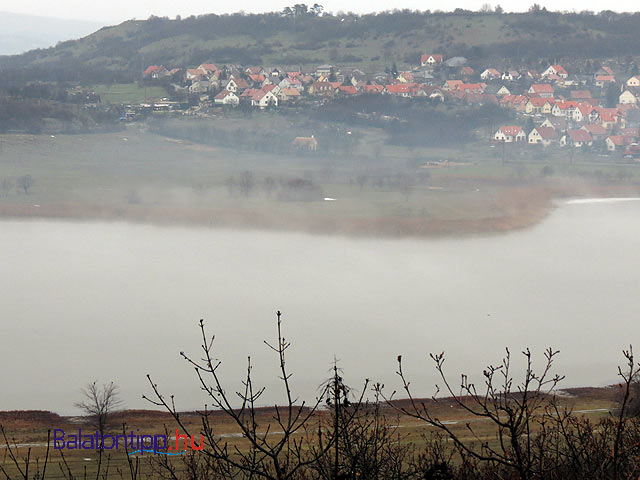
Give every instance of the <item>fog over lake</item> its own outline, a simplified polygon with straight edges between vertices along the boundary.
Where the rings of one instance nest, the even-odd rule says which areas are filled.
[[[206,402],[193,371],[179,355],[180,350],[197,355],[201,343],[197,323],[201,317],[216,336],[217,354],[228,390],[239,388],[249,354],[254,364],[255,382],[268,386],[262,404],[283,399],[276,377],[276,359],[262,341],[275,339],[275,310],[282,309],[286,339],[293,341],[289,359],[294,392],[311,401],[336,355],[349,385],[360,386],[366,377],[397,389],[396,356],[401,353],[416,394],[431,395],[436,378],[428,352],[447,352],[447,370],[457,385],[460,371],[479,374],[488,362],[498,363],[507,345],[515,355],[529,345],[541,365],[543,349],[550,345],[560,350],[555,371],[568,376],[561,386],[601,385],[614,382],[621,349],[634,342],[640,350],[640,201],[564,204],[539,225],[516,233],[444,239],[379,239],[285,233],[154,226],[119,223],[89,223],[1,220],[0,346],[5,367],[0,372],[0,409],[43,409],[72,414],[82,385],[95,379],[119,383],[126,408],[150,408],[140,395],[150,392],[144,375],[150,373],[165,393],[175,393],[179,409],[199,408]]]

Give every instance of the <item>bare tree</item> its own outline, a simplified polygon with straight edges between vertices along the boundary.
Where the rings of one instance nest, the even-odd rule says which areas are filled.
[[[260,415],[256,405],[266,388],[253,385],[251,358],[247,363],[247,373],[241,390],[232,395],[223,385],[218,371],[221,364],[216,358],[213,346],[214,337],[206,333],[203,319],[200,323],[202,341],[200,358],[194,358],[181,352],[182,357],[194,368],[202,390],[207,394],[214,408],[221,410],[237,427],[248,444],[247,449],[231,446],[215,432],[210,409],[205,406],[205,411],[201,413],[202,452],[206,459],[200,460],[200,466],[206,465],[208,474],[201,478],[245,478],[279,480],[304,478],[304,473],[318,464],[319,460],[331,452],[339,435],[349,425],[348,420],[340,424],[337,432],[324,436],[325,441],[319,446],[311,447],[318,426],[315,416],[323,400],[330,392],[331,383],[325,385],[317,398],[309,405],[304,401],[298,402],[292,391],[290,380],[292,375],[286,367],[286,353],[292,344],[285,340],[282,331],[281,313],[277,311],[277,343],[265,343],[276,355],[279,366],[279,377],[285,398],[283,405],[275,405],[270,422]],[[154,398],[142,397],[153,404],[164,408],[172,415],[178,425],[187,435],[192,435],[175,406],[173,395],[168,398],[161,394],[157,385],[147,376],[154,394]],[[232,404],[234,397],[240,401],[238,406]],[[168,462],[165,469],[173,469]]]
[[[0,446],[4,450],[3,457],[5,458],[0,458],[0,473],[8,480],[13,478],[8,471],[4,464],[6,459],[8,459],[7,465],[12,465],[17,473],[17,478],[24,480],[41,480],[45,479],[48,464],[50,459],[51,431],[47,430],[46,454],[41,466],[40,458],[32,459],[32,450],[31,446],[27,447],[27,454],[20,459],[18,451],[20,447],[14,438],[10,441],[3,426],[0,424],[0,433],[4,445]]]
[[[253,173],[249,171],[246,171],[241,173],[238,183],[238,187],[245,197],[249,196],[255,185],[255,181]]]
[[[500,366],[489,365],[483,372],[484,388],[478,390],[465,374],[461,374],[460,389],[457,393],[443,371],[444,353],[431,355],[444,386],[444,391],[457,406],[472,416],[492,422],[497,431],[497,447],[484,440],[469,422],[466,432],[477,445],[470,442],[454,431],[449,424],[434,416],[426,402],[416,400],[410,391],[409,382],[402,369],[402,356],[398,357],[398,373],[410,402],[410,408],[396,406],[388,397],[389,404],[405,415],[421,420],[445,433],[462,455],[504,470],[522,480],[540,477],[545,471],[538,455],[547,446],[536,444],[533,433],[546,421],[545,408],[557,385],[564,377],[551,374],[552,365],[557,352],[550,348],[545,351],[546,362],[540,374],[534,370],[529,349],[522,352],[526,360],[526,367],[524,378],[520,384],[515,384],[511,374],[511,356],[508,348]],[[437,394],[441,389],[436,385]]]
[[[0,182],[0,186],[1,196],[5,197],[8,196],[13,186],[13,185],[12,181],[8,178],[3,178]]]
[[[17,180],[17,184],[20,189],[23,190],[24,194],[27,195],[29,194],[29,191],[32,187],[34,183],[33,177],[30,175],[22,175],[24,176],[20,176]]]
[[[120,398],[119,387],[113,382],[100,385],[95,381],[82,388],[82,400],[74,404],[77,408],[81,409],[90,420],[92,426],[96,428],[102,438],[103,437],[108,424],[109,416],[123,404]]]

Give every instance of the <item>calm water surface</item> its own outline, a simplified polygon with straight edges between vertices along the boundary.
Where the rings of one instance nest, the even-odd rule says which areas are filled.
[[[196,408],[207,402],[199,389],[192,369],[179,357],[180,350],[197,355],[200,342],[197,321],[203,317],[216,337],[217,355],[223,361],[221,372],[229,391],[239,388],[247,356],[252,355],[256,382],[267,386],[263,404],[283,398],[275,378],[277,363],[262,341],[275,339],[275,310],[283,310],[286,338],[292,341],[289,364],[295,392],[312,400],[336,356],[344,370],[347,383],[358,386],[367,378],[398,388],[395,359],[401,353],[417,394],[430,395],[436,380],[428,352],[447,352],[447,369],[456,383],[460,372],[479,373],[487,363],[500,361],[506,345],[515,353],[528,346],[541,357],[547,345],[561,350],[555,371],[567,375],[564,386],[599,385],[614,382],[621,349],[633,342],[640,348],[640,201],[565,204],[533,229],[509,234],[456,239],[386,240],[315,236],[302,234],[160,227],[119,223],[84,223],[41,221],[0,221],[0,351],[4,365],[0,372],[0,409],[44,409],[73,414],[81,385],[94,379],[119,383],[127,408],[148,408],[141,395],[149,392],[144,374],[151,373],[164,392],[176,394],[179,408]]]

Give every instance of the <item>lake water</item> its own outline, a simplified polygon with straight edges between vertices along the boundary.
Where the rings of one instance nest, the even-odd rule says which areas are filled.
[[[206,403],[192,370],[179,356],[180,350],[197,355],[200,342],[197,320],[204,317],[211,332],[216,334],[217,356],[222,360],[221,373],[229,391],[239,388],[248,355],[253,356],[255,383],[268,386],[262,404],[283,399],[276,377],[276,359],[262,342],[275,340],[275,310],[282,309],[286,339],[293,341],[289,359],[294,392],[312,400],[336,356],[349,384],[357,387],[367,378],[385,383],[391,390],[400,387],[394,374],[399,353],[417,395],[431,395],[436,378],[428,353],[446,351],[448,372],[456,385],[461,371],[477,375],[487,363],[500,361],[507,345],[515,355],[514,364],[523,365],[518,352],[529,346],[541,364],[543,349],[549,345],[560,350],[555,371],[567,375],[564,386],[601,385],[614,382],[621,349],[635,342],[640,352],[640,201],[565,203],[543,222],[528,230],[499,235],[438,239],[359,239],[301,234],[150,226],[121,223],[85,223],[42,221],[0,221],[0,347],[4,368],[0,369],[0,409],[43,409],[72,414],[82,385],[95,379],[118,382],[127,408],[149,408],[140,395],[150,392],[144,375],[150,373],[165,393],[175,393],[179,408],[194,408]]]

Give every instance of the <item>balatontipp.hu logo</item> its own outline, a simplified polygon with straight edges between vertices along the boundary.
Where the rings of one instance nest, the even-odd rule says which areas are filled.
[[[92,435],[83,434],[80,427],[76,433],[67,433],[61,429],[54,429],[54,450],[60,450],[64,449],[71,450],[95,450],[101,448],[105,450],[127,449],[131,450],[128,455],[148,453],[168,455],[180,455],[189,450],[199,451],[203,449],[203,438],[202,434],[199,444],[195,442],[193,436],[181,435],[176,428],[175,437],[168,438],[165,434],[155,435],[136,434],[131,430],[129,434],[113,435],[101,435],[97,431]],[[168,441],[175,438],[175,442],[172,446]],[[180,445],[184,439],[184,447]]]

